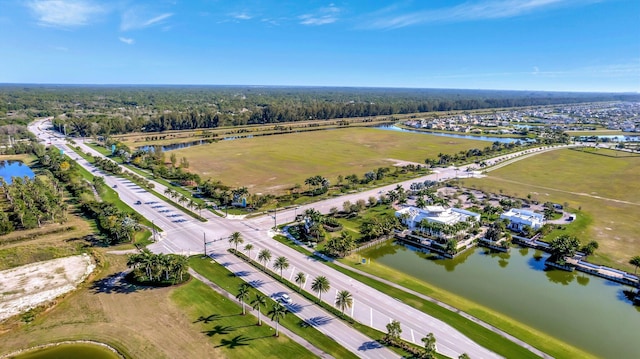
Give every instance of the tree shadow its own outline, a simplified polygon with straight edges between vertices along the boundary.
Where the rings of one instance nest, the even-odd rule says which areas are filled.
[[[242,335],[239,335],[231,339],[222,339],[220,343],[216,348],[225,346],[229,348],[229,349],[233,349],[236,347],[249,345],[246,342],[253,340]]]
[[[242,277],[244,277],[249,275],[252,273],[249,271],[237,271],[239,272],[230,273],[229,276]]]
[[[293,303],[286,306],[289,311],[293,313],[299,313],[304,307],[301,305],[297,303]]]
[[[232,328],[234,327],[217,325],[212,329],[207,331],[203,331],[207,336],[212,337],[216,335],[225,335],[230,333],[236,329]]]
[[[379,342],[375,341],[366,341],[368,342],[363,342],[361,346],[358,349],[358,351],[365,351],[374,349],[378,349],[383,347]]]
[[[214,313],[206,317],[202,316],[198,317],[193,323],[203,322],[203,323],[207,324],[214,321],[219,319],[223,317],[222,316]]]
[[[264,281],[260,279],[256,279],[258,280],[253,280],[248,282],[248,284],[254,288],[258,288],[262,286],[264,283]]]
[[[121,273],[116,273],[95,281],[91,284],[90,288],[95,294],[102,293],[109,294],[113,293],[122,294],[127,294],[135,292],[141,290],[147,290],[152,289],[155,287],[141,286],[132,284],[126,281],[126,273],[120,272]]]
[[[330,322],[331,320],[331,318],[326,316],[316,316],[318,317],[314,317],[307,319],[307,322],[313,326],[319,326],[324,325]]]

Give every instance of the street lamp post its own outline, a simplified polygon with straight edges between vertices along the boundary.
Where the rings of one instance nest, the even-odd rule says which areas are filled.
[[[297,219],[297,209],[301,208],[299,207],[301,206],[298,206],[294,207],[294,218],[293,222],[295,222]]]
[[[207,256],[206,245],[207,245],[206,238],[206,232],[203,232],[203,248],[204,256]]]

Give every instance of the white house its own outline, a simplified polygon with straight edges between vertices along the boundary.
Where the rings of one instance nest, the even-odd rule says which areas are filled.
[[[508,228],[509,228],[515,231],[522,231],[524,226],[528,226],[535,230],[536,230],[543,226],[545,222],[544,215],[527,210],[513,208],[508,211],[500,215],[500,219],[507,219],[509,222]]]
[[[421,221],[425,219],[430,222],[443,223],[441,224],[452,225],[459,222],[468,221],[470,217],[475,221],[479,220],[481,215],[476,213],[456,208],[445,208],[441,206],[428,206],[423,209],[409,206],[401,209],[395,212],[395,216],[411,229],[414,229]]]

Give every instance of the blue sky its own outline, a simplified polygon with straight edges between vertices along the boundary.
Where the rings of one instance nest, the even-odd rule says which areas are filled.
[[[0,0],[0,82],[20,83],[286,85],[496,89],[530,90],[640,92],[640,0],[481,0],[366,1],[222,0],[156,1],[38,0]]]

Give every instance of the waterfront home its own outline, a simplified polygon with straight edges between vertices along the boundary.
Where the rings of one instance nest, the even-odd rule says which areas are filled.
[[[473,221],[479,221],[480,217],[480,214],[457,208],[445,208],[442,206],[427,206],[423,209],[415,207],[409,206],[401,209],[395,212],[395,216],[410,229],[414,229],[421,222],[425,220],[432,223],[438,223],[451,226],[460,222]]]
[[[515,231],[521,232],[525,226],[529,226],[534,230],[541,228],[545,222],[544,215],[528,210],[513,208],[508,211],[500,215],[500,219],[505,219],[509,221],[508,228]]]

